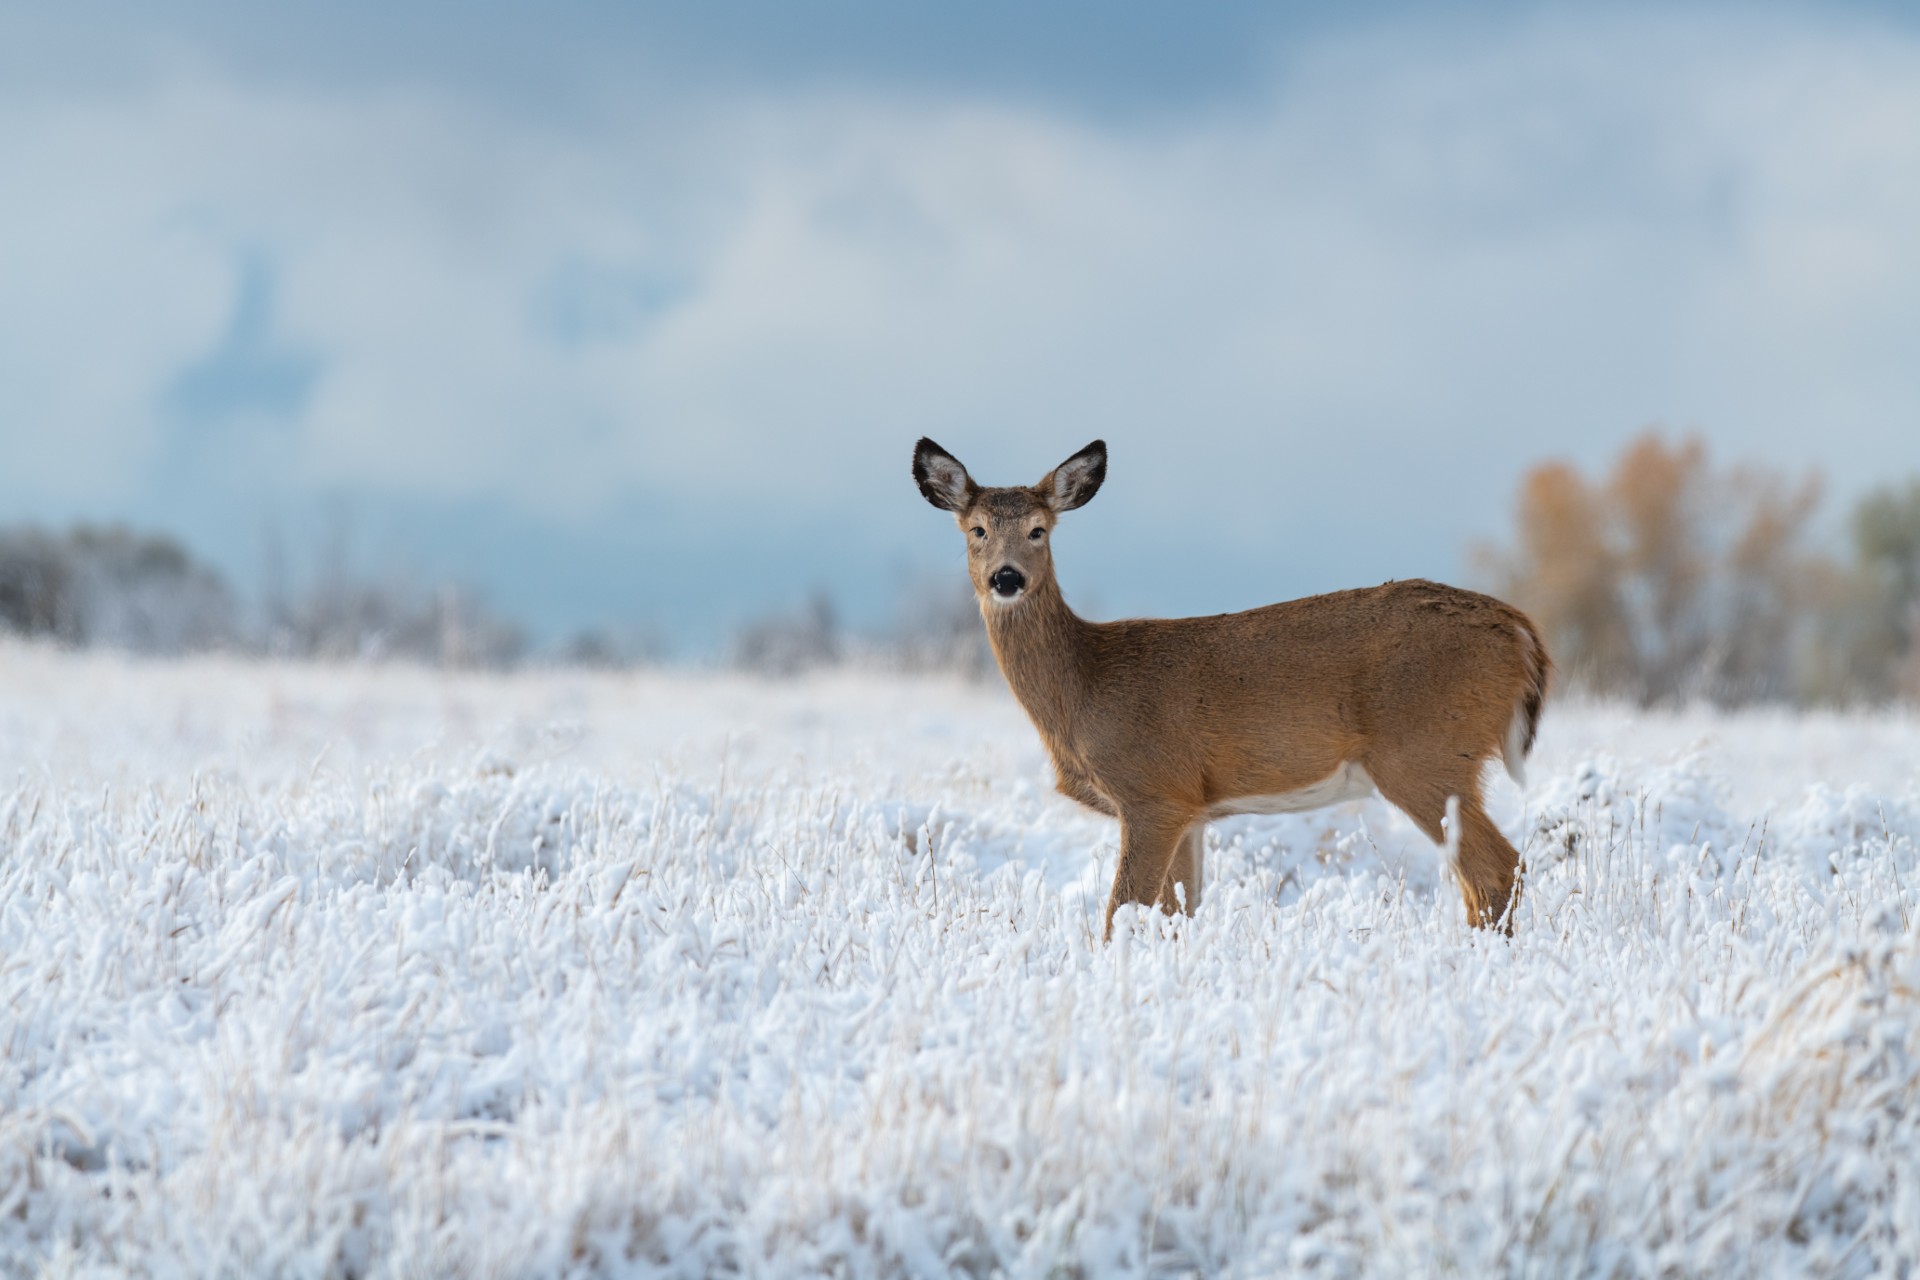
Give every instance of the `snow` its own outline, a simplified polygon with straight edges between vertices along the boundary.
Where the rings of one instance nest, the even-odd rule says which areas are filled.
[[[1380,800],[1214,825],[1205,904],[1192,921],[1128,911],[1111,946],[1098,941],[1116,829],[1052,794],[1038,740],[1000,687],[844,673],[781,684],[712,673],[455,675],[397,667],[290,667],[211,659],[152,664],[10,646],[0,663],[0,1274],[386,1276],[807,1275],[1901,1274],[1920,1265],[1920,722],[1905,714],[1664,713],[1550,702],[1525,793],[1494,773],[1489,805],[1532,864],[1513,941],[1468,931],[1435,849]]]

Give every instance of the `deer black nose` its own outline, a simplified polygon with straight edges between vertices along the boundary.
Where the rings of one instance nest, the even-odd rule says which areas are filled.
[[[1018,570],[1010,566],[1005,566],[996,571],[990,578],[990,584],[996,593],[1003,597],[1010,598],[1018,594],[1025,586],[1025,578]]]

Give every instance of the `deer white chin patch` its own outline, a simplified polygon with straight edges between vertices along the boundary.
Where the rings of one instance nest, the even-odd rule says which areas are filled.
[[[1007,607],[1017,603],[1023,599],[1027,593],[1023,587],[1011,596],[1003,596],[990,588],[987,594],[989,599],[996,605],[1002,607]]]

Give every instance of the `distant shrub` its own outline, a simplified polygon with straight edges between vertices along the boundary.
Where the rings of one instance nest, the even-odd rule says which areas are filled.
[[[351,579],[343,575],[327,575],[306,592],[272,607],[263,646],[275,656],[373,660],[401,658],[437,665],[459,667],[506,667],[518,661],[526,651],[525,634],[518,624],[493,614],[471,593],[450,585],[429,591],[400,580],[384,582]]]
[[[768,615],[748,623],[736,632],[730,645],[729,662],[737,668],[775,676],[793,676],[818,668],[838,664],[847,654],[833,601],[824,591],[814,593],[798,613]]]
[[[520,658],[526,645],[519,625],[490,613],[472,594],[452,586],[431,589],[354,579],[342,571],[323,572],[311,588],[290,599],[277,598],[267,605],[263,622],[242,627],[233,596],[221,577],[171,539],[115,527],[80,526],[61,534],[30,528],[0,530],[0,631],[77,647],[103,647],[150,654],[171,655],[217,648],[245,648],[286,656],[333,658],[404,658],[452,666],[505,666]]]
[[[911,672],[951,672],[973,679],[983,679],[995,670],[995,663],[975,595],[966,579],[945,575],[916,583],[902,593],[893,630],[884,641],[883,652],[890,667]]]
[[[180,545],[164,537],[138,534],[119,527],[100,529],[82,526],[62,535],[27,529],[0,531],[0,627],[25,636],[50,638],[75,646],[107,646],[148,653],[172,654],[230,644],[236,639],[233,599],[218,574],[194,561]]]
[[[841,666],[919,674],[950,673],[977,680],[996,670],[977,603],[967,583],[943,575],[913,580],[900,592],[891,625],[854,632],[844,627],[831,597],[823,591],[813,593],[799,610],[763,615],[736,629],[729,642],[726,658],[731,667],[777,677],[790,677],[825,668]]]

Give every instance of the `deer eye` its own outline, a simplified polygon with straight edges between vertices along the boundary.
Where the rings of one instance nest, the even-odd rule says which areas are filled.
[[[1037,541],[1043,537],[1045,528],[1037,527],[1030,531],[1029,536],[1030,540]]]
[[[986,530],[982,527],[976,526],[971,529],[972,535],[977,538],[984,538],[986,535]]]

